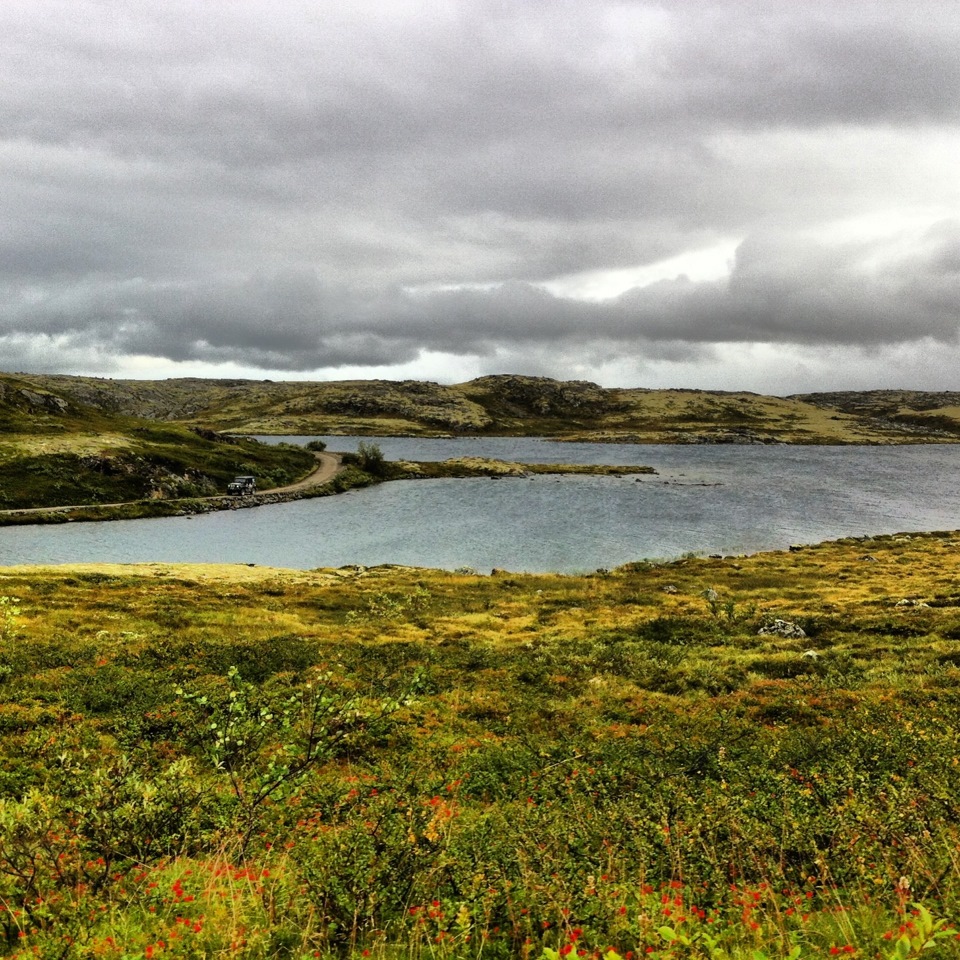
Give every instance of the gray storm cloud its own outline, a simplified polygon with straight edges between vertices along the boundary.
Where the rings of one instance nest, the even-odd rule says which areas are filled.
[[[935,0],[782,4],[727,0],[704,4],[558,0],[551,4],[463,0],[429,3],[187,2],[7,0],[0,9],[0,350],[12,364],[124,369],[125,358],[151,357],[170,362],[298,372],[412,364],[427,352],[488,362],[506,353],[542,370],[552,349],[582,356],[689,359],[691,369],[718,344],[753,343],[861,349],[923,343],[956,344],[960,302],[960,186],[953,170],[960,133],[960,9]],[[737,248],[726,275],[689,279],[681,269],[589,300],[549,292],[541,284],[579,273],[640,268],[721,243]]]

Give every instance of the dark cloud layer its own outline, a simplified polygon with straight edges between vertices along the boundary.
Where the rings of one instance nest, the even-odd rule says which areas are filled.
[[[934,0],[779,4],[750,0],[685,3],[470,0],[349,5],[301,0],[147,4],[144,0],[7,0],[0,8],[0,216],[0,364],[122,371],[151,357],[173,373],[181,363],[302,373],[424,364],[423,376],[443,377],[443,356],[483,369],[504,357],[559,376],[571,367],[563,358],[633,358],[638,378],[652,361],[685,364],[692,385],[700,362],[723,344],[775,344],[861,352],[915,344],[956,346],[960,301],[960,188],[953,169],[960,134],[960,8]],[[652,268],[635,286],[612,281],[604,296],[578,294],[578,274]],[[696,275],[696,252],[726,246],[733,252],[728,269]],[[657,262],[686,256],[690,267],[656,273]]]

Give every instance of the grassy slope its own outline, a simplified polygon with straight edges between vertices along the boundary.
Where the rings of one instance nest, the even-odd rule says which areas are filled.
[[[19,913],[5,918],[9,948],[46,956],[139,956],[161,940],[172,955],[303,956],[370,951],[377,957],[534,956],[549,947],[707,957],[706,934],[730,957],[784,957],[795,943],[804,957],[844,952],[887,957],[907,923],[922,924],[902,906],[919,899],[940,917],[960,917],[960,756],[960,609],[957,533],[849,541],[752,557],[637,565],[589,577],[456,574],[404,568],[299,572],[223,567],[166,566],[0,570],[0,594],[21,599],[0,609],[0,898]],[[319,684],[322,750],[300,776],[282,777],[296,767]],[[757,634],[777,617],[803,626],[805,639]],[[664,923],[693,941],[667,948]],[[956,956],[956,941],[944,939],[930,956]],[[413,700],[389,702],[417,674]]]
[[[921,436],[932,433],[945,437],[956,437],[960,423],[960,392],[930,392],[895,390],[876,390],[860,392],[842,392],[802,395],[794,398],[833,412],[838,411],[876,425],[893,425],[908,434],[913,432]]]
[[[114,502],[140,499],[222,494],[228,481],[238,473],[257,475],[263,488],[297,480],[313,467],[313,458],[307,451],[272,448],[249,442],[222,442],[211,434],[202,435],[183,426],[128,417],[80,404],[13,378],[1,377],[0,382],[0,508]]]
[[[881,391],[853,394],[814,394],[783,398],[744,393],[684,390],[606,389],[587,382],[562,382],[541,378],[514,376],[485,377],[452,387],[415,381],[360,381],[317,383],[283,383],[186,379],[157,382],[100,380],[89,378],[34,376],[29,381],[101,408],[244,433],[293,434],[332,433],[379,435],[437,435],[464,434],[541,435],[644,442],[744,442],[851,443],[954,442],[960,435],[960,395]]]

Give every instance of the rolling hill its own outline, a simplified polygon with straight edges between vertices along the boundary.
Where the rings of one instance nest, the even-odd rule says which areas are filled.
[[[237,473],[256,474],[262,487],[278,486],[299,479],[314,467],[314,457],[306,450],[287,447],[270,447],[251,440],[224,437],[203,428],[142,418],[81,402],[69,391],[57,391],[17,378],[0,376],[0,510],[203,496],[224,493],[226,483]]]
[[[593,383],[514,375],[487,376],[454,386],[420,381],[383,381],[282,382],[185,378],[160,381],[116,380],[58,375],[18,375],[23,384],[40,395],[57,397],[103,415],[128,416],[238,434],[339,434],[441,436],[474,435],[539,435],[566,439],[658,443],[790,443],[809,444],[955,442],[960,438],[960,394],[888,390],[850,393],[815,393],[778,398],[751,393],[677,389],[605,388]]]

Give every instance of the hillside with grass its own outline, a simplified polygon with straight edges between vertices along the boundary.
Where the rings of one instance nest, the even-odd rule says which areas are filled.
[[[455,386],[417,381],[288,382],[182,379],[159,381],[130,381],[47,375],[23,375],[31,385],[106,412],[173,422],[239,434],[336,434],[432,436],[507,435],[548,436],[569,439],[655,443],[885,443],[956,442],[960,436],[960,394],[884,391],[775,397],[742,392],[605,388],[593,383],[514,375],[487,376]]]
[[[29,958],[490,958],[588,956],[773,960],[843,955],[888,960],[958,956],[960,907],[960,536],[953,533],[851,540],[756,556],[637,564],[592,576],[496,575],[389,567],[307,571],[162,565],[0,569],[0,955]]]
[[[0,510],[211,496],[224,492],[228,481],[238,474],[256,474],[261,487],[268,488],[298,480],[316,465],[309,451],[291,447],[270,447],[251,441],[225,437],[204,429],[134,417],[81,403],[70,394],[54,392],[16,378],[0,376]]]

